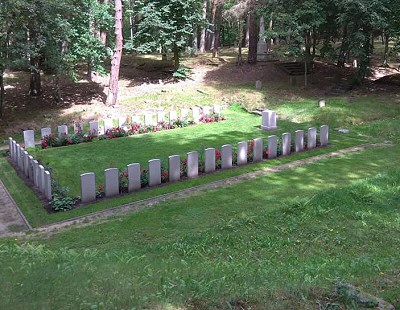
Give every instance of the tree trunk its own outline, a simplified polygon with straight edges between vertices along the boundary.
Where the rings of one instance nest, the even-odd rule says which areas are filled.
[[[216,23],[214,33],[214,42],[213,53],[213,57],[218,57],[218,53],[220,45],[220,35],[221,31],[222,15],[222,10],[223,8],[220,4],[217,9]]]
[[[257,42],[258,44],[257,18],[255,9],[253,7],[249,13],[250,17],[249,34],[249,42],[248,59],[248,63],[251,64],[255,64],[257,61]]]
[[[216,26],[217,8],[217,4],[218,0],[213,0],[212,15],[211,13],[212,34],[211,45],[211,49],[214,50],[215,42],[216,30]],[[213,56],[214,58],[214,55]]]
[[[4,99],[5,95],[4,82],[4,72],[3,68],[0,68],[0,118],[1,120],[4,116]]]
[[[242,56],[242,39],[243,35],[242,34],[243,32],[241,19],[239,17],[238,22],[238,54],[237,65],[241,66],[243,61]]]
[[[102,29],[100,29],[100,39],[103,45],[106,46],[107,39],[107,35],[106,31],[105,31]],[[106,5],[109,4],[109,0],[104,0],[103,3],[104,4]]]
[[[247,15],[246,27],[246,31],[244,45],[245,47],[249,47],[249,43],[250,29],[250,14]]]
[[[175,71],[179,68],[180,64],[179,53],[179,49],[177,45],[175,43],[173,48],[174,58],[174,67]]]
[[[206,25],[203,25],[201,29],[200,44],[199,51],[200,53],[204,53],[206,49]],[[202,17],[204,21],[206,20],[207,16],[207,6],[208,0],[203,0]]]
[[[40,96],[41,94],[41,83],[40,70],[39,61],[38,57],[31,56],[30,59],[30,83],[29,94],[34,97]]]
[[[389,45],[389,40],[390,40],[389,36],[385,34],[384,41],[384,52],[383,65],[384,67],[388,67],[389,66],[388,63]]]
[[[118,91],[119,74],[121,58],[122,58],[123,39],[122,26],[122,0],[115,0],[115,24],[116,46],[112,57],[110,75],[109,88],[106,105],[111,107],[117,103]]]
[[[343,29],[342,43],[341,46],[340,51],[338,56],[337,67],[344,67],[344,66],[346,59],[346,51],[348,50],[347,46],[348,47],[347,29],[347,25],[345,25]]]
[[[268,46],[268,52],[272,52],[272,47],[274,44],[274,39],[272,37],[269,39]],[[273,27],[273,13],[271,13],[270,18],[269,24],[269,28],[268,28],[270,32],[271,33],[272,33]]]

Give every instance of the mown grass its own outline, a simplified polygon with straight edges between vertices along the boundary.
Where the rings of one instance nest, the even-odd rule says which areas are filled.
[[[400,264],[399,244],[400,220],[399,216],[400,196],[399,145],[382,149],[370,149],[360,153],[343,156],[216,190],[209,190],[199,195],[160,203],[156,208],[112,220],[107,223],[66,231],[44,239],[2,241],[0,245],[1,277],[0,289],[4,298],[0,299],[0,309],[230,309],[240,305],[247,309],[312,309],[318,302],[323,306],[351,307],[353,303],[333,294],[333,284],[338,281],[350,282],[366,291],[384,298],[396,306],[400,305],[398,293]]]

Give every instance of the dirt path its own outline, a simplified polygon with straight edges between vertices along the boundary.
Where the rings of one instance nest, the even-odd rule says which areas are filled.
[[[362,151],[368,148],[377,147],[387,147],[392,145],[387,143],[381,143],[377,144],[366,144],[332,152],[293,162],[270,168],[266,168],[253,172],[197,186],[143,200],[130,203],[116,207],[100,211],[83,216],[74,218],[60,222],[40,227],[34,229],[36,233],[50,235],[68,227],[80,227],[89,225],[96,223],[104,222],[111,217],[136,212],[145,208],[149,208],[163,201],[176,198],[194,195],[198,195],[204,192],[204,191],[232,185],[248,180],[289,169],[299,167],[325,159],[356,152]],[[11,234],[3,233],[3,236],[8,236]],[[20,233],[21,238],[26,234]],[[32,236],[38,234],[29,234]]]
[[[0,179],[0,235],[12,236],[14,233],[25,230],[32,229],[21,212],[4,185]]]

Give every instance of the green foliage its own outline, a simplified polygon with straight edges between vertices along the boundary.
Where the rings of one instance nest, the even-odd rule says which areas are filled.
[[[191,69],[185,66],[181,66],[173,73],[173,77],[180,80],[184,80],[186,79],[192,74]]]
[[[72,197],[66,196],[55,194],[54,193],[52,201],[50,203],[52,207],[52,211],[53,210],[56,212],[62,211],[66,211],[71,210],[74,206],[77,200]]]

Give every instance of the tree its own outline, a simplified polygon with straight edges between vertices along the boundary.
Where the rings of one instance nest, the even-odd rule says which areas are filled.
[[[123,16],[122,9],[122,0],[115,0],[115,47],[111,62],[110,78],[109,85],[109,89],[107,98],[106,105],[111,106],[115,105],[117,103],[118,89],[119,76],[120,64],[122,56],[123,41],[122,16]]]

